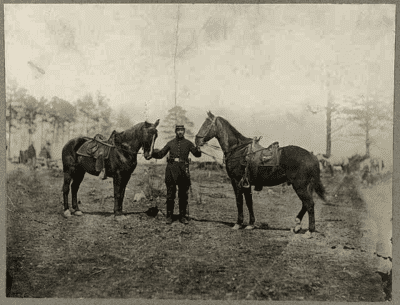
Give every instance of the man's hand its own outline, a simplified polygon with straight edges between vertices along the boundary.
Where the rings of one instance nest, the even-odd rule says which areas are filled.
[[[196,146],[197,151],[201,152],[201,150],[200,146]]]
[[[154,157],[155,154],[159,153],[160,149],[153,149],[152,157]]]

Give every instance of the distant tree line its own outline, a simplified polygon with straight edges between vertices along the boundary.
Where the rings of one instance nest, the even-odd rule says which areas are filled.
[[[27,90],[18,86],[16,82],[11,82],[7,84],[6,97],[6,105],[7,141],[8,153],[10,154],[13,135],[18,131],[26,131],[28,135],[28,140],[25,144],[26,147],[32,143],[33,136],[36,132],[40,132],[41,137],[40,146],[43,147],[45,142],[56,143],[64,143],[69,139],[79,135],[83,135],[91,137],[98,133],[106,135],[110,134],[113,129],[121,130],[125,130],[133,126],[131,119],[124,111],[114,112],[109,105],[109,100],[98,91],[95,95],[87,94],[75,101],[71,102],[55,96],[49,100],[43,97],[39,99],[29,94]]]

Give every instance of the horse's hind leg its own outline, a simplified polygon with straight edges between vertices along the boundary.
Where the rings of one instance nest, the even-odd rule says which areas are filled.
[[[301,228],[301,222],[304,216],[307,211],[307,210],[304,204],[302,202],[302,208],[296,217],[295,221],[296,225],[294,229],[294,232],[297,233]]]
[[[253,202],[251,188],[249,188],[245,190],[244,193],[245,198],[247,207],[249,212],[249,225],[244,229],[250,229],[248,230],[254,229],[255,218],[253,208]]]
[[[80,211],[78,206],[77,199],[77,195],[79,188],[80,185],[84,177],[85,173],[84,171],[76,171],[74,174],[73,181],[71,185],[72,199],[72,208],[75,210],[74,215],[80,216],[83,215],[82,211]]]
[[[312,191],[309,183],[307,186],[302,183],[301,185],[294,183],[293,187],[296,193],[302,202],[302,208],[296,218],[296,228],[300,228],[300,224],[304,215],[306,211],[308,212],[309,220],[309,231],[314,233],[315,229],[315,221],[314,206],[314,202],[312,196]],[[301,221],[297,223],[299,219]]]
[[[71,215],[70,210],[69,212],[68,198],[71,180],[72,180],[71,176],[69,172],[64,172],[63,192],[64,211],[64,216],[66,217],[70,217]]]

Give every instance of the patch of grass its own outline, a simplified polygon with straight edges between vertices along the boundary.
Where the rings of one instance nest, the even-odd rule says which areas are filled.
[[[10,200],[15,203],[23,199],[23,197],[27,197],[31,198],[39,195],[43,192],[44,186],[38,176],[36,171],[33,172],[20,170],[17,170],[12,172],[7,175],[7,184],[6,184],[8,200]]]

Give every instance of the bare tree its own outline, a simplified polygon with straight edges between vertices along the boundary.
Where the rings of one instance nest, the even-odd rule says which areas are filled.
[[[349,67],[341,65],[336,61],[328,64],[324,63],[315,65],[314,69],[320,71],[321,75],[320,83],[327,92],[327,102],[326,107],[317,107],[315,108],[307,104],[307,110],[314,114],[322,111],[326,111],[326,154],[328,157],[331,155],[332,145],[332,134],[346,126],[343,124],[332,131],[332,125],[333,121],[337,121],[339,117],[337,116],[339,107],[339,104],[335,100],[333,90],[341,84],[342,80],[342,73],[345,73]],[[342,71],[338,72],[335,71]]]
[[[28,95],[23,99],[22,103],[23,113],[21,117],[21,122],[27,127],[28,131],[28,145],[32,144],[31,143],[32,134],[36,132],[37,123],[36,121],[37,117],[41,115],[42,107],[42,106],[36,98],[30,95]]]
[[[377,130],[386,130],[390,127],[393,120],[391,103],[384,100],[376,95],[372,96],[365,96],[361,95],[361,96],[347,100],[347,105],[340,111],[347,119],[349,121],[354,123],[357,129],[353,132],[349,133],[348,136],[352,138],[364,138],[366,150],[366,155],[370,157],[370,146],[374,141],[373,132]]]
[[[103,95],[98,91],[96,95],[96,99],[98,114],[98,131],[96,132],[106,135],[111,133],[112,122],[111,118],[112,110],[109,105],[108,103],[109,101],[106,96]]]
[[[177,8],[176,24],[175,39],[175,48],[173,64],[174,70],[174,99],[175,107],[177,104],[177,80],[176,63],[178,47],[179,33],[180,12],[180,6],[178,3]]]
[[[180,124],[185,125],[186,131],[186,135],[190,136],[188,137],[193,137],[194,135],[191,129],[194,125],[194,123],[190,121],[186,115],[186,110],[185,110],[180,106],[175,106],[168,111],[168,114],[164,120],[164,124],[162,125],[163,131],[167,136],[166,138],[169,140],[173,138],[174,138],[175,134],[174,128],[175,124]]]
[[[114,121],[115,121],[114,125],[116,126],[116,129],[120,131],[125,130],[133,126],[134,123],[132,121],[128,114],[122,109],[115,115]]]
[[[53,97],[49,105],[49,119],[53,126],[53,142],[58,143],[55,138],[58,138],[60,129],[62,130],[62,142],[64,142],[65,132],[65,126],[67,122],[70,126],[70,123],[75,121],[76,115],[76,108],[72,104],[67,101],[57,97]]]
[[[22,113],[22,106],[27,94],[27,90],[23,88],[18,87],[18,84],[14,81],[12,81],[7,84],[6,97],[6,105],[7,109],[6,120],[8,123],[8,135],[9,135],[7,148],[9,157],[10,156],[11,144],[13,128],[18,128],[19,126],[18,122]]]
[[[78,112],[80,113],[83,119],[84,123],[84,132],[87,136],[92,131],[93,127],[93,121],[96,121],[98,116],[97,114],[96,105],[91,94],[86,94],[83,98],[78,100],[76,104]]]

